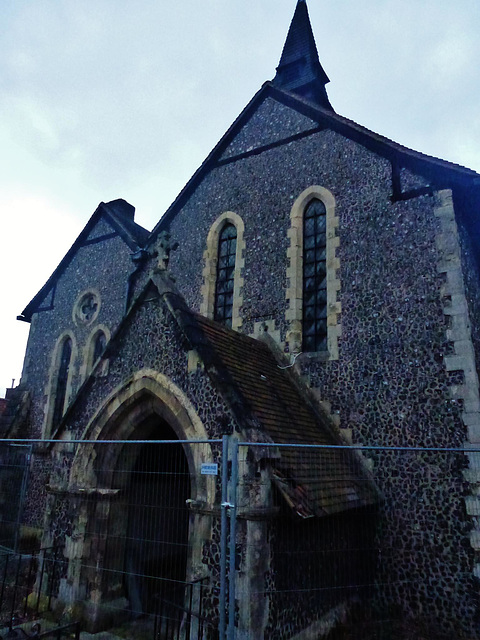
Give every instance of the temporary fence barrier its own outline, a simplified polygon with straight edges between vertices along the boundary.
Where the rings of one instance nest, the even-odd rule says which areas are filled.
[[[0,635],[0,640],[15,639],[21,640],[28,639],[35,639],[39,640],[43,639],[66,640],[67,638],[76,640],[80,640],[80,624],[77,622],[57,626],[54,628],[42,632],[40,623],[33,624],[31,629],[28,630],[22,627],[17,627],[9,630],[6,636]]]
[[[42,551],[36,555],[10,552],[0,567],[4,574],[0,606],[13,626],[14,621],[40,615],[43,607],[70,612],[88,630],[110,629],[124,636],[169,640],[238,640],[257,638],[288,640],[338,633],[337,638],[405,638],[421,632],[436,638],[467,635],[472,582],[472,550],[467,541],[471,526],[465,505],[469,492],[469,476],[480,468],[480,451],[433,448],[318,446],[287,443],[241,442],[231,436],[209,441],[139,440],[29,442],[34,456],[48,454],[52,467],[42,509]],[[32,472],[27,493],[40,494]]]
[[[30,444],[0,442],[0,549],[4,547],[10,549],[18,550],[18,543],[17,534],[21,518],[27,482],[30,457],[32,448]]]

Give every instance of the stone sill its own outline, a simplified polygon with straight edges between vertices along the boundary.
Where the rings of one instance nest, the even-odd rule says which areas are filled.
[[[331,355],[329,351],[321,351],[319,352],[302,352],[299,356],[297,360],[301,362],[308,361],[317,361],[322,362],[331,360]]]

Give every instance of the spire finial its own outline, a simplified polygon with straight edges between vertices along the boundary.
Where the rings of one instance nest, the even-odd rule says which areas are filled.
[[[297,0],[296,9],[287,36],[273,85],[306,98],[318,104],[323,107],[333,111],[328,98],[325,87],[329,80],[320,63],[316,46],[310,22],[306,0]]]

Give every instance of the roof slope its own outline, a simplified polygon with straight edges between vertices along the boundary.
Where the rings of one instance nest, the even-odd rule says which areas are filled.
[[[150,234],[149,231],[134,222],[135,208],[123,199],[119,199],[106,203],[101,202],[80,234],[45,284],[25,308],[22,313],[17,319],[30,322],[33,315],[71,262],[79,249],[88,238],[89,234],[101,218],[107,221],[114,230],[134,253],[144,246]]]
[[[300,517],[323,516],[374,503],[378,500],[378,496],[354,452],[340,447],[344,445],[327,416],[315,411],[310,400],[293,378],[295,374],[280,367],[267,344],[235,332],[197,314],[195,318],[224,369],[223,375],[232,381],[243,400],[242,412],[249,410],[258,422],[258,429],[274,443],[284,444],[321,445],[329,448],[283,447],[279,449],[279,458],[273,462],[275,482],[283,496]]]
[[[321,127],[330,129],[352,140],[401,167],[405,167],[425,177],[438,187],[443,188],[459,185],[480,186],[480,175],[472,170],[457,164],[436,158],[408,148],[368,129],[348,119],[305,98],[274,85],[272,82],[266,82],[248,104],[194,174],[154,228],[147,243],[152,243],[159,232],[168,226],[171,220],[190,197],[205,176],[218,165],[222,164],[222,157],[228,146],[264,100],[269,97],[313,120]],[[238,156],[229,157],[227,162],[233,162],[237,159],[242,159],[250,155],[246,153]],[[251,155],[260,153],[262,149],[253,149]],[[313,135],[318,131],[314,129],[311,133]]]
[[[290,507],[302,518],[328,515],[378,503],[379,493],[356,453],[343,442],[327,415],[320,412],[289,370],[281,369],[267,344],[234,331],[191,311],[165,271],[155,271],[125,315],[93,370],[84,382],[53,435],[54,440],[59,438],[63,428],[95,379],[96,367],[102,367],[102,359],[113,354],[132,314],[145,300],[151,302],[153,293],[175,319],[188,345],[197,352],[214,386],[230,408],[246,441],[262,444],[278,444],[321,445],[314,448],[290,447],[255,447],[256,459],[269,459],[278,488]]]

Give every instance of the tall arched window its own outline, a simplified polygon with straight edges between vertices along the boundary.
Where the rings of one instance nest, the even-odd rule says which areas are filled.
[[[242,318],[240,312],[243,301],[243,273],[245,258],[244,224],[241,217],[237,213],[230,211],[226,211],[215,220],[208,233],[204,257],[205,263],[203,271],[202,298],[200,313],[236,330],[242,325]]]
[[[56,385],[54,405],[52,424],[55,426],[59,423],[64,413],[68,382],[71,362],[72,350],[72,340],[68,338],[64,340],[61,348],[61,352],[58,372],[56,381]]]
[[[340,320],[341,304],[339,299],[340,285],[339,273],[340,261],[336,253],[340,242],[337,232],[339,220],[335,213],[335,198],[331,192],[319,185],[314,185],[307,188],[296,198],[290,213],[291,225],[288,234],[290,245],[287,251],[288,264],[287,269],[287,287],[286,292],[287,308],[285,318],[287,322],[286,347],[292,353],[305,352],[316,355],[322,359],[336,360],[339,356],[339,338],[341,334],[341,324]]]
[[[236,254],[237,246],[237,232],[236,228],[233,224],[229,223],[224,226],[219,235],[217,272],[215,293],[214,312],[214,319],[224,324],[229,327],[232,327],[233,308],[234,296],[234,285]]]
[[[304,211],[303,225],[303,351],[310,352],[327,351],[327,282],[326,259],[326,209],[324,203],[318,199],[312,199]]]
[[[105,350],[110,337],[110,332],[108,327],[102,324],[94,327],[85,342],[82,365],[80,371],[80,376],[82,383],[96,366]],[[103,376],[107,374],[108,370],[108,359],[104,358],[102,365],[96,368],[96,376]]]

